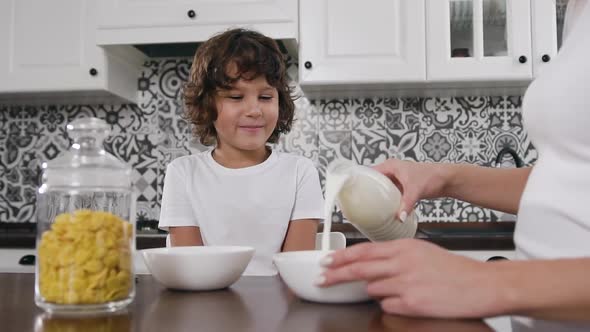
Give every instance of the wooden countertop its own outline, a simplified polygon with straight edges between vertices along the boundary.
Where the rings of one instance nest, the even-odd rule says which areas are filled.
[[[222,332],[226,331],[281,332],[301,331],[310,332],[331,331],[352,332],[373,331],[410,331],[415,332],[426,331],[451,332],[460,331],[489,332],[493,330],[481,320],[446,320],[414,319],[382,314],[377,302],[345,305],[334,305],[318,304],[302,301],[291,294],[278,277],[243,277],[229,289],[209,292],[188,292],[170,291],[163,288],[150,276],[138,276],[136,299],[125,312],[100,317],[72,318],[50,317],[35,306],[33,297],[34,287],[34,274],[0,274],[0,314],[1,330],[5,332],[20,331],[137,331],[146,332],[201,331]]]

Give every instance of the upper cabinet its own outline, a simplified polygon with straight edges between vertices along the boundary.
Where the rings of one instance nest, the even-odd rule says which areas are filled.
[[[137,95],[137,81],[145,56],[133,46],[142,44],[189,43],[204,41],[215,34],[234,27],[242,27],[257,30],[274,39],[281,39],[291,53],[298,45],[299,81],[304,92],[310,97],[389,95],[448,95],[521,93],[555,56],[560,44],[566,0],[241,0],[0,0],[0,102],[39,103],[55,97],[66,102],[105,102],[107,98],[135,102]]]
[[[384,94],[393,95],[437,95],[522,93],[529,83],[556,54],[559,41],[560,15],[555,16],[564,0],[374,0],[361,2],[354,0],[300,0],[299,80],[305,93],[312,97],[323,97]]]
[[[424,9],[424,0],[373,0],[369,1],[347,0],[300,0],[299,82],[304,89],[308,87],[307,91],[315,87],[321,90],[329,90],[336,85],[344,83],[385,83],[393,81],[402,83],[409,82],[423,82],[426,78],[426,67]]]
[[[296,39],[298,32],[298,5],[296,0],[226,0],[222,1],[202,0],[101,0],[99,1],[97,40],[99,45],[193,42],[205,41],[214,34],[232,27],[244,27],[254,29],[274,39]]]
[[[113,99],[135,102],[137,95],[137,79],[144,58],[140,53],[131,49],[123,49],[111,54],[96,45],[95,30],[94,1],[86,0],[54,0],[50,1],[32,0],[2,0],[0,4],[0,47],[0,101],[19,103],[32,103],[49,102],[60,99],[66,102],[83,102],[104,101]]]
[[[427,17],[427,30],[428,80],[433,81],[465,81],[482,80],[497,81],[528,80],[532,79],[531,52],[531,15],[530,2],[523,0],[428,0]]]

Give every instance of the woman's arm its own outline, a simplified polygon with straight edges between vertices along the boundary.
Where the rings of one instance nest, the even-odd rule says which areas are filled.
[[[518,212],[519,203],[532,167],[525,168],[503,169],[492,168],[462,164],[450,165],[443,165],[443,172],[447,173],[447,179],[442,191],[442,195],[466,201],[479,206],[514,214]]]
[[[394,241],[356,245],[336,252],[322,262],[329,268],[317,284],[325,286],[356,280],[367,280],[369,294],[379,300],[384,311],[388,313],[412,316],[447,318],[477,318],[511,314],[535,317],[540,319],[590,322],[590,258],[549,260],[482,262],[453,254],[431,243],[413,239],[403,239]]]
[[[500,262],[495,263],[495,268],[489,271],[497,282],[499,291],[503,294],[505,306],[502,311],[508,313],[549,320],[580,321],[590,322],[590,258],[580,258],[578,259],[538,260],[526,261]]]
[[[181,227],[170,227],[169,229],[171,244],[171,246],[202,246],[203,242],[200,231],[200,228],[195,226],[185,226]]]
[[[410,213],[416,202],[422,199],[429,199],[443,197],[451,197],[465,201],[484,207],[511,213],[517,212],[521,196],[532,168],[501,169],[461,164],[420,163],[390,159],[373,167],[391,179],[403,193],[402,200],[398,213],[401,218],[402,212]]]
[[[288,251],[311,250],[315,250],[315,245],[317,230],[319,222],[317,219],[302,219],[300,220],[293,220],[289,222],[289,225],[281,251],[285,252]]]

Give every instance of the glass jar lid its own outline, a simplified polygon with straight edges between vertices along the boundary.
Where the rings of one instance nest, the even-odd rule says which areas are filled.
[[[131,185],[131,167],[105,151],[103,146],[103,142],[110,132],[110,126],[101,119],[91,117],[76,119],[67,125],[68,136],[74,141],[69,150],[63,153],[55,159],[42,164],[43,175],[42,179],[43,187],[102,187],[116,189],[129,189]]]

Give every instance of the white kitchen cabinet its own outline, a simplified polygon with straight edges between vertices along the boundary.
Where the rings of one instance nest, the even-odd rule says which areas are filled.
[[[20,265],[19,262],[20,258],[26,255],[36,255],[36,249],[15,249],[11,248],[9,249],[0,249],[0,273],[35,273],[35,267],[28,265]],[[134,270],[136,274],[150,274],[150,273],[146,266],[140,251],[135,251],[133,255]]]
[[[550,63],[555,56],[562,43],[562,36],[565,12],[567,0],[531,0],[532,18],[533,68],[535,77],[539,76],[544,66]]]
[[[296,39],[298,32],[298,23],[297,0],[226,0],[222,1],[200,0],[145,0],[141,1],[133,0],[101,0],[99,4],[97,32],[98,45],[195,42],[204,41],[214,34],[232,27],[244,27],[256,30],[274,39]]]
[[[107,52],[95,44],[95,0],[55,0],[51,1],[31,0],[2,0],[0,4],[0,69],[0,101],[6,103],[37,103],[51,101],[55,97],[67,102],[86,101],[119,99],[135,102],[137,95],[137,80],[143,59],[142,53],[128,47]]]
[[[428,66],[427,64],[428,80],[433,82],[452,81],[530,81],[533,75],[531,33],[531,5],[529,0],[427,0],[427,16],[426,23]],[[539,20],[546,20],[540,16]]]
[[[300,0],[299,82],[305,92],[316,89],[336,89],[343,85],[354,85],[390,83],[422,82],[426,79],[425,55],[425,41],[424,0],[374,0],[368,1],[346,0]]]
[[[35,249],[8,249],[0,248],[0,273],[34,273],[35,268],[34,265],[24,265],[18,264],[21,258],[26,255],[36,255]]]
[[[485,262],[491,259],[494,260],[494,259],[503,258],[510,260],[514,260],[516,256],[514,250],[459,250],[455,251],[451,251],[455,254],[471,258],[476,260]]]

